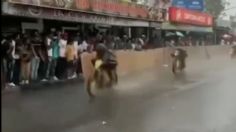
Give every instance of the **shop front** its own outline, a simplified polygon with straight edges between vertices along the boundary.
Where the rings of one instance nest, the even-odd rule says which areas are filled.
[[[37,30],[42,31],[47,31],[51,28],[59,28],[62,30],[72,31],[77,30],[85,30],[91,26],[94,27],[98,27],[102,30],[115,29],[119,29],[113,32],[116,34],[121,34],[120,31],[129,36],[136,36],[135,32],[130,30],[136,30],[146,34],[149,26],[149,21],[154,21],[160,23],[161,19],[154,18],[149,14],[146,7],[130,3],[118,2],[115,1],[105,2],[101,0],[94,0],[90,1],[86,0],[75,0],[70,2],[62,0],[61,2],[55,1],[41,0],[35,1],[9,0],[3,3],[2,8],[2,12],[3,18],[11,16],[12,17],[19,18],[23,19],[14,25],[21,25],[17,27],[23,32],[24,27],[22,27],[22,23],[26,23]],[[25,19],[33,18],[34,22],[29,22]],[[12,26],[5,25],[5,27],[10,27]]]
[[[196,41],[201,40],[205,40],[209,42],[207,43],[213,43],[214,41],[213,28],[212,29],[213,24],[213,20],[212,16],[208,15],[208,14],[196,11],[194,11],[182,8],[174,7],[170,7],[169,12],[169,21],[167,22],[162,23],[162,27],[161,27],[163,32],[162,33],[163,37],[166,38],[166,34],[169,32],[180,32],[184,35],[180,35],[174,38],[178,41],[178,39],[182,39],[184,38],[189,40],[187,41],[193,41],[191,42],[194,46],[195,43],[197,45],[198,42]]]

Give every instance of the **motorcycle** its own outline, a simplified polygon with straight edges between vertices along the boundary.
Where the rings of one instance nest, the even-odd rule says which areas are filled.
[[[175,75],[177,72],[182,72],[185,68],[186,67],[185,63],[185,59],[187,56],[187,54],[185,50],[180,49],[176,49],[174,52],[174,54],[171,54],[172,58],[173,58],[172,65],[172,71]]]
[[[235,44],[232,48],[231,46],[230,53],[231,58],[236,58],[236,46]]]
[[[112,88],[114,85],[118,83],[118,76],[116,70],[116,65],[102,63],[104,62],[100,59],[96,59],[92,61],[94,68],[95,69],[93,77],[88,81],[87,87],[87,91],[90,97],[95,97],[95,95],[92,91],[93,88],[100,90],[106,88]]]

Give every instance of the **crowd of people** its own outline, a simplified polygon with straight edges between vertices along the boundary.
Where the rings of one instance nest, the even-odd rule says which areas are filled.
[[[24,85],[37,81],[43,81],[67,79],[71,79],[76,78],[82,72],[81,69],[80,57],[81,53],[86,52],[90,52],[94,50],[97,44],[102,43],[106,45],[110,49],[121,49],[140,50],[144,47],[145,43],[145,35],[143,35],[139,38],[135,39],[129,39],[126,34],[121,38],[112,36],[108,34],[105,35],[99,32],[95,37],[82,37],[80,32],[73,34],[63,33],[59,31],[52,31],[47,34],[41,34],[37,31],[31,34],[17,34],[9,36],[2,36],[1,45],[1,74],[2,78],[7,86],[11,86]]]
[[[154,48],[156,47],[147,47],[152,43],[157,43],[156,40],[150,41],[145,35],[135,38],[130,38],[125,34],[120,37],[112,35],[108,32],[99,32],[88,35],[83,35],[78,31],[77,33],[71,34],[64,32],[53,30],[46,34],[41,34],[37,31],[29,34],[25,33],[23,34],[19,33],[14,35],[8,36],[2,36],[1,45],[1,76],[7,86],[25,85],[36,81],[42,81],[57,80],[72,79],[76,78],[82,72],[81,68],[80,57],[81,53],[86,52],[91,52],[95,50],[97,44],[105,44],[108,49],[117,50],[134,50],[138,51],[149,48]],[[174,38],[165,40],[165,46],[182,46],[207,45],[208,41],[203,39],[199,39],[194,41],[191,37],[187,37],[183,38],[179,37],[178,38],[174,37]],[[2,86],[3,89],[6,86]]]
[[[1,55],[2,73],[5,78],[5,82],[10,86],[29,84],[31,82],[40,80],[45,81],[50,80],[69,79],[76,78],[79,72],[77,67],[79,59],[77,54],[86,51],[88,46],[85,39],[84,43],[80,41],[79,33],[73,36],[68,37],[68,34],[59,32],[53,32],[44,36],[35,31],[33,34],[17,34],[13,36],[8,36],[3,38],[1,42],[1,50],[2,56]]]

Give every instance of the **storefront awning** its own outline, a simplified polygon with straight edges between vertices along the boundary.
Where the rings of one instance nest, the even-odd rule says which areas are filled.
[[[155,22],[150,22],[149,24],[149,28],[150,27],[158,29],[161,29],[161,23]]]
[[[203,27],[197,26],[185,25],[173,24],[166,22],[167,23],[162,23],[161,29],[162,28],[164,30],[172,30],[185,31],[200,32],[209,32],[209,33],[213,32],[213,28],[211,27]]]
[[[5,2],[2,7],[2,14],[5,15],[9,15],[27,17],[38,18],[45,19],[58,20],[74,22],[88,23],[95,24],[99,24],[117,26],[137,27],[149,27],[149,22],[147,21],[133,19],[129,19],[116,17],[101,15],[92,14],[74,11],[56,9],[46,8],[31,6],[27,6],[14,4],[10,4]]]

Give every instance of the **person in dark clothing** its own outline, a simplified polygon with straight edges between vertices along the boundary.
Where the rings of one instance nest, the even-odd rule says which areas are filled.
[[[174,69],[172,69],[175,74],[175,69],[176,67],[175,66],[177,61],[181,62],[180,63],[180,70],[181,70],[185,69],[186,65],[186,61],[185,61],[187,57],[188,56],[186,51],[180,48],[178,48],[174,51],[176,52],[171,54],[171,55],[174,59],[173,63],[173,67],[172,68]]]
[[[7,73],[6,75],[7,71],[7,66],[8,54],[11,53],[10,45],[9,41],[10,40],[4,37],[2,37],[1,44],[1,82],[2,90],[5,89],[7,78]]]
[[[22,48],[21,48],[23,44],[22,37],[22,35],[21,34],[17,34],[14,40],[11,40],[12,44],[14,47],[12,54],[13,53],[14,66],[13,67],[13,76],[12,76],[13,78],[12,79],[14,84],[18,85],[20,82],[21,65],[21,62],[20,55],[22,51]]]
[[[46,40],[42,42],[40,48],[39,52],[39,56],[40,60],[39,68],[38,72],[39,70],[39,75],[38,75],[40,79],[40,80],[45,81],[46,81],[47,74],[48,60],[49,62],[48,58],[48,54],[47,41],[47,37],[50,37],[48,36],[46,37],[46,35],[42,36],[46,38],[44,38]]]
[[[111,51],[103,44],[99,44],[96,48],[96,52],[97,54],[96,59],[98,59],[102,60],[102,64],[101,68],[106,71],[110,79],[111,80],[115,82],[116,84],[118,80],[117,78],[116,69],[116,68],[118,64],[117,63],[116,57],[115,54],[111,53],[113,52]],[[113,77],[113,72],[115,72],[115,74]]]
[[[15,85],[12,81],[12,74],[14,66],[13,51],[15,47],[13,44],[13,40],[9,37],[8,38],[4,38],[1,42],[1,58],[2,62],[1,63],[3,67],[4,72],[6,76],[6,82],[11,86],[15,86]]]

